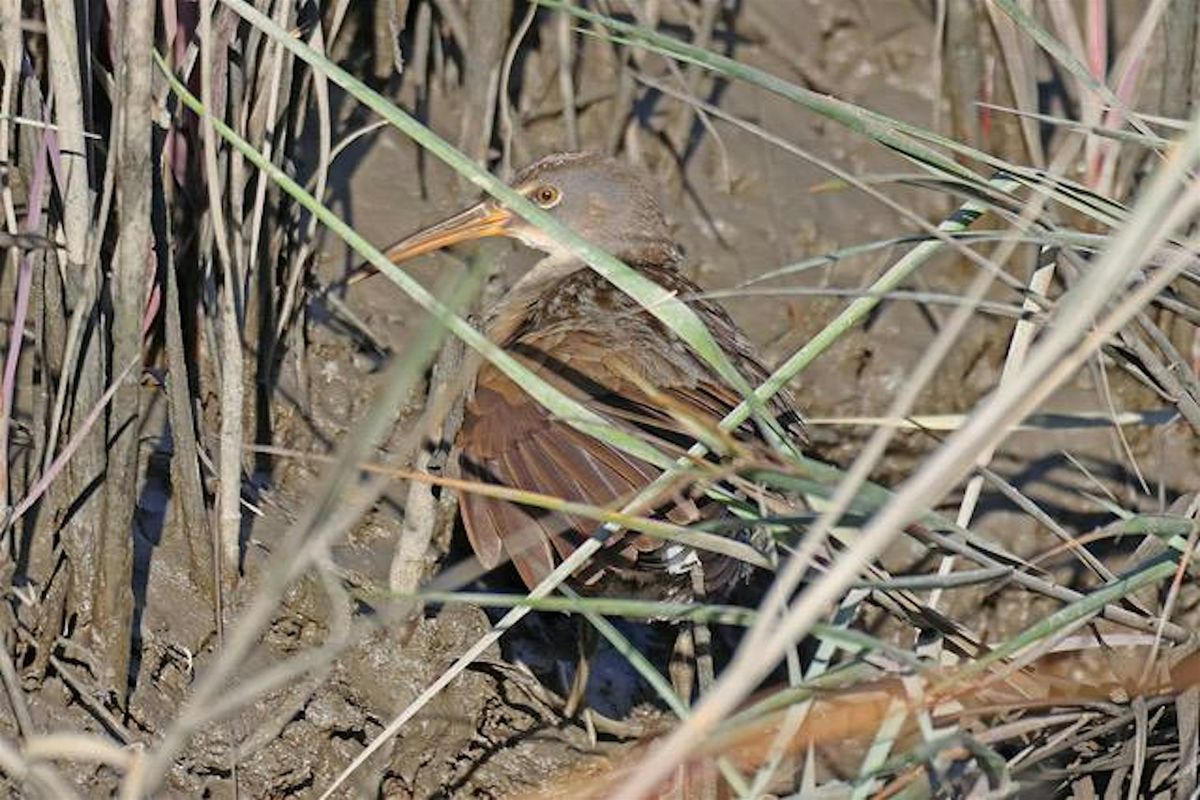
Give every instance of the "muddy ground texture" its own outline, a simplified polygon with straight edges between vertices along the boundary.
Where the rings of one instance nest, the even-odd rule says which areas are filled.
[[[230,723],[201,730],[172,771],[166,793],[179,796],[229,796],[236,741],[237,784],[246,797],[309,797],[322,790],[385,724],[489,627],[486,613],[469,605],[435,608],[400,628],[381,627],[348,649],[332,666],[267,696]],[[572,772],[602,771],[633,747],[635,738],[601,733],[596,743],[577,720],[563,720],[554,700],[571,659],[572,628],[549,616],[523,626],[449,687],[348,783],[342,797],[506,797]],[[682,170],[647,131],[671,122],[674,104],[666,99],[645,106],[641,159],[663,179],[664,203],[689,256],[687,269],[707,289],[731,288],[772,268],[836,248],[910,231],[889,210],[849,189],[822,187],[829,175],[749,135],[716,122],[721,142],[702,130]],[[940,88],[930,84],[933,23],[916,3],[861,3],[755,0],[738,18],[737,59],[903,119],[929,125]],[[128,717],[109,719],[108,728],[131,741],[151,739],[170,722],[218,644],[188,576],[187,551],[171,533],[171,508],[162,493],[145,492],[139,536],[145,577],[141,663]],[[308,452],[328,453],[368,407],[385,357],[356,338],[330,312],[312,309],[305,348],[285,363],[277,398],[276,444]],[[339,157],[331,190],[334,208],[372,241],[383,244],[455,208],[465,196],[450,172],[386,128],[362,139]],[[814,364],[793,387],[801,407],[813,418],[880,414],[948,311],[893,301]],[[1139,496],[1106,431],[1014,435],[996,461],[998,472],[1076,530],[1088,530],[1095,512],[1078,504],[1080,478],[1063,453],[1082,460],[1124,499]],[[705,85],[725,110],[748,118],[857,174],[904,172],[905,166],[873,145],[782,101],[741,85]],[[274,545],[302,507],[320,471],[319,464],[280,458],[246,496],[252,504],[242,597],[252,596]],[[793,350],[835,314],[845,298],[775,292],[722,300],[772,363]],[[980,315],[917,406],[922,414],[967,410],[996,381],[1010,321]],[[314,577],[293,586],[246,675],[330,639],[349,618],[369,619],[369,602],[338,609]],[[405,486],[397,485],[335,549],[337,575],[352,587],[384,586],[404,514]],[[48,728],[97,729],[107,703],[89,690],[83,665],[63,662],[60,681],[47,681],[31,693],[34,714]],[[351,289],[342,299],[390,352],[400,352],[423,316],[401,292],[379,278]],[[946,611],[989,638],[1004,636],[1045,614],[1048,606],[1014,590],[1001,592],[980,606],[977,592],[950,591]],[[613,117],[608,47],[584,40],[579,77],[581,142],[603,142]],[[1135,432],[1132,443],[1153,481],[1164,481],[1167,497],[1196,478],[1186,440]],[[985,496],[977,527],[1023,556],[1048,548],[1048,534],[997,496]],[[520,127],[530,157],[565,148],[556,92],[548,91]],[[767,286],[857,288],[894,253],[842,263]],[[451,81],[434,82],[427,103],[431,127],[454,139],[465,93]],[[645,690],[624,687],[618,702],[630,732],[653,733],[669,721]],[[864,429],[814,424],[817,454],[841,464],[856,454]],[[929,436],[904,434],[877,479],[894,484],[930,445]],[[920,274],[920,288],[956,292],[973,276],[968,267],[946,258]],[[342,243],[327,237],[316,278],[326,284],[342,276],[356,261]],[[890,187],[888,192],[931,221],[942,218],[950,203],[936,193]],[[465,551],[458,530],[445,525],[427,555],[427,574]],[[410,265],[411,272],[431,287],[457,266],[453,257],[438,256]],[[1053,408],[1096,408],[1086,377],[1054,399]],[[71,777],[100,793],[113,786],[113,774],[78,765]],[[336,130],[349,131],[365,119],[348,100],[335,96]],[[535,256],[506,244],[496,250],[508,266],[501,284]],[[1151,398],[1117,379],[1118,405],[1154,404]],[[526,67],[553,86],[555,65],[550,49]],[[902,547],[885,559],[896,572],[921,568]],[[616,685],[620,659],[602,653],[597,672]],[[400,416],[393,444],[424,401],[419,396]],[[169,440],[148,424],[147,447],[168,451]],[[807,25],[784,25],[802,4]],[[396,98],[409,106],[414,100],[400,83]],[[498,575],[489,585],[505,589],[507,576]]]

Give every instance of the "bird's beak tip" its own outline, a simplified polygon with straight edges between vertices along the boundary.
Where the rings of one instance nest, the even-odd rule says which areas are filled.
[[[424,254],[445,248],[458,243],[489,237],[511,235],[509,227],[514,218],[510,211],[489,201],[483,201],[447,219],[416,232],[388,248],[385,254],[392,263],[399,263]]]

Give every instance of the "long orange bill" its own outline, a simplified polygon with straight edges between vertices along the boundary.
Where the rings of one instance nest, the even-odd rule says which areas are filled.
[[[397,264],[415,257],[459,243],[487,237],[508,235],[508,224],[514,219],[511,212],[488,201],[483,201],[447,219],[423,229],[388,247],[384,253],[391,263]],[[375,268],[367,264],[347,278],[345,285],[352,285],[376,273]]]

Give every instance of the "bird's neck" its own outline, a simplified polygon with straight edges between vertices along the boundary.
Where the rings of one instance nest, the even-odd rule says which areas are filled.
[[[485,322],[487,337],[502,347],[512,341],[523,326],[526,319],[538,300],[550,287],[587,266],[583,261],[567,252],[547,255],[521,276],[492,309]]]
[[[526,321],[553,287],[580,271],[590,269],[585,262],[567,250],[551,252],[525,273],[493,308],[485,323],[486,333],[491,340],[502,346],[509,344],[521,331]],[[640,271],[648,272],[653,280],[654,274],[677,269],[681,259],[681,250],[672,242],[668,241],[631,249],[617,256],[625,263]]]

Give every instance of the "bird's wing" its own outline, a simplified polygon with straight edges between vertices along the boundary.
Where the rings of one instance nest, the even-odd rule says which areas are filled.
[[[553,495],[572,502],[604,506],[630,497],[660,474],[656,468],[580,432],[554,417],[514,384],[492,370],[484,368],[459,438],[459,468],[466,479]],[[482,564],[488,569],[500,563],[507,553],[529,587],[533,587],[554,568],[557,558],[565,558],[598,527],[595,521],[465,492],[459,501],[469,541]],[[632,537],[621,542],[621,555],[635,561],[639,550],[659,545],[649,537]]]
[[[661,474],[659,469],[579,431],[555,417],[500,372],[486,365],[481,371],[458,442],[460,471],[468,479],[554,495],[569,501],[609,507],[628,500]],[[626,430],[635,432],[669,456],[682,455],[695,439],[696,425],[715,432],[717,422],[740,402],[740,396],[692,362],[669,364],[655,354],[637,349],[616,351],[603,333],[575,331],[568,338],[549,333],[528,336],[512,351],[540,376]],[[542,510],[465,492],[460,502],[466,532],[480,561],[489,568],[510,556],[528,586],[534,586],[598,527],[592,520]],[[612,541],[600,560],[615,569],[670,566],[658,552],[662,541],[646,535],[629,534]],[[705,513],[677,487],[649,504],[658,513],[679,523],[693,522]],[[751,423],[738,433],[740,438],[756,435]],[[587,580],[600,579],[603,569],[587,573]]]

